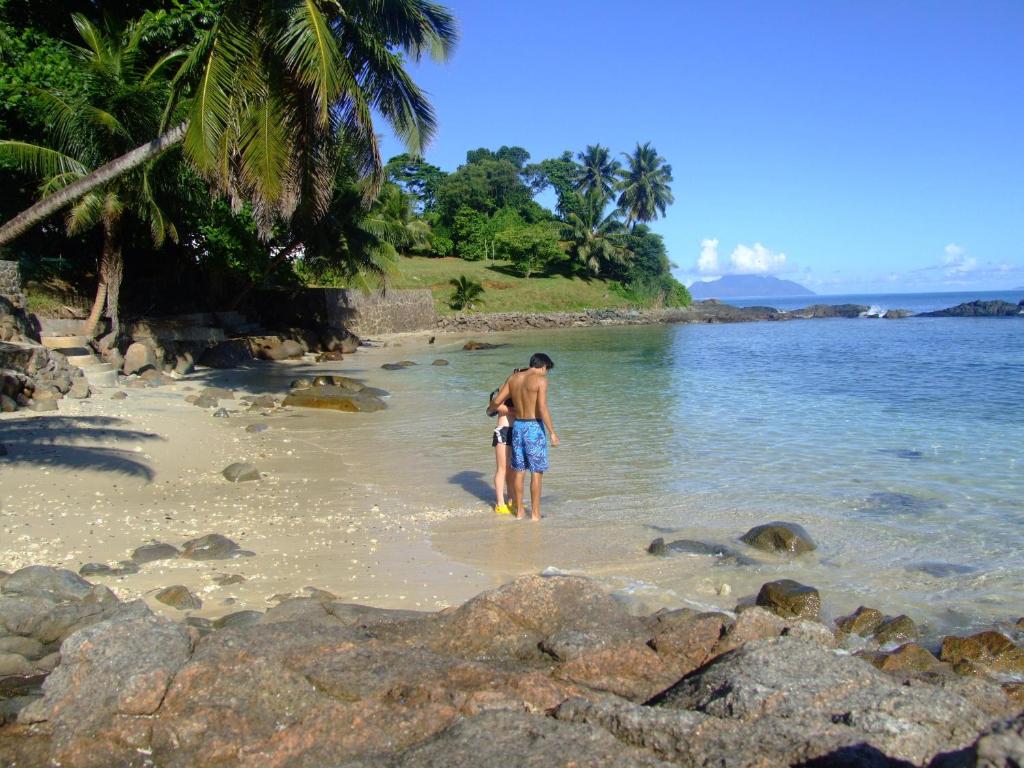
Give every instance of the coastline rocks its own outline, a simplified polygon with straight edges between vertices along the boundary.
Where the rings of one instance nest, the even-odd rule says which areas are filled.
[[[912,315],[912,313],[906,310],[900,309],[888,309],[880,316],[884,319],[903,319]]]
[[[252,361],[253,355],[250,343],[245,339],[230,339],[216,344],[202,351],[196,362],[201,365],[217,369],[227,369],[234,368],[243,363]]]
[[[783,579],[766,583],[761,588],[756,599],[756,604],[784,618],[799,618],[813,620],[817,620],[820,614],[821,604],[820,594],[817,589],[789,579]]]
[[[466,351],[472,351],[496,349],[498,345],[485,342],[471,341],[466,342],[463,346],[462,349]]]
[[[926,649],[916,643],[910,642],[902,645],[893,651],[888,653],[879,652],[859,654],[863,658],[871,662],[875,667],[884,672],[903,677],[912,676],[923,676],[949,674],[953,671],[949,664],[944,664]]]
[[[1019,317],[1024,316],[1024,300],[1019,304],[1015,304],[1001,300],[985,301],[980,300],[963,303],[953,307],[931,312],[921,313],[919,317]]]
[[[156,370],[158,366],[156,355],[152,348],[146,344],[139,342],[134,342],[126,349],[122,366],[122,371],[125,375],[138,374],[142,373],[148,370]]]
[[[162,603],[178,610],[199,610],[202,606],[202,601],[188,590],[185,586],[180,585],[176,585],[159,590],[154,596],[154,599]]]
[[[784,313],[787,317],[801,319],[841,318],[852,319],[859,318],[866,315],[871,308],[865,305],[849,304],[833,305],[815,304],[804,308]]]
[[[373,412],[382,410],[387,406],[380,398],[362,391],[354,392],[341,386],[318,385],[303,389],[293,390],[285,399],[282,405],[295,407],[327,409],[345,412]]]
[[[966,662],[989,669],[995,672],[1024,675],[1024,648],[1018,646],[1003,633],[993,630],[987,630],[968,637],[947,636],[942,643],[940,654],[941,659],[956,666]]]
[[[660,537],[653,540],[647,549],[648,553],[655,556],[665,557],[675,553],[699,555],[706,555],[716,558],[716,565],[735,565],[739,566],[753,564],[755,561],[738,553],[727,546],[693,540],[681,539],[666,543],[664,538]]]
[[[174,559],[178,557],[180,553],[178,549],[172,545],[155,541],[154,543],[141,546],[135,549],[131,554],[130,558],[133,563],[142,564],[161,560]]]
[[[792,523],[778,521],[754,527],[743,535],[740,540],[752,547],[771,553],[797,555],[815,550],[816,546],[810,536],[802,526]]]
[[[870,637],[883,621],[885,616],[877,609],[861,606],[852,614],[838,618],[835,622],[840,634],[846,635],[855,634],[861,637]]]
[[[920,632],[915,622],[904,614],[894,617],[889,617],[882,621],[874,631],[872,637],[881,645],[894,642],[904,642],[916,639],[920,636]]]
[[[1020,714],[1016,718],[999,723],[984,733],[967,752],[967,759],[963,764],[971,768],[1018,768],[1024,764],[1024,714]]]
[[[256,481],[260,479],[260,473],[257,467],[249,463],[240,462],[236,462],[224,468],[221,473],[226,480],[234,483]]]
[[[185,559],[200,560],[230,559],[247,554],[235,542],[220,534],[209,534],[199,538],[187,541],[183,544],[180,557]]]

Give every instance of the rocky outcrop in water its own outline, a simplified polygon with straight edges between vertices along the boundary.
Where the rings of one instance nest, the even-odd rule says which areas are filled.
[[[954,307],[920,314],[919,317],[1024,317],[1024,299],[1018,304],[997,300],[991,301],[975,301],[963,303]]]
[[[925,765],[944,754],[958,765],[1009,765],[1022,733],[1014,706],[998,687],[982,679],[944,676],[931,683],[884,673],[863,660],[835,651],[836,639],[822,624],[748,608],[736,617],[681,609],[637,618],[587,578],[527,576],[439,614],[377,609],[340,602],[327,593],[286,600],[265,614],[246,611],[214,622],[201,618],[182,625],[152,614],[145,605],[107,599],[106,613],[62,636],[61,663],[37,692],[0,700],[18,721],[0,728],[0,765],[125,766],[259,765],[377,767],[516,765],[681,766],[856,765]],[[99,589],[66,572],[38,569],[10,576],[0,601],[0,617],[6,601],[32,596],[38,603],[17,610],[21,616],[84,602]],[[30,622],[2,629],[8,646],[30,642]],[[0,679],[0,698],[15,686]]]

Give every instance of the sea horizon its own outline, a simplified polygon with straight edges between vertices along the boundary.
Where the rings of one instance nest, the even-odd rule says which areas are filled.
[[[1018,304],[1024,298],[1024,288],[1019,289],[979,291],[972,290],[935,292],[851,293],[764,297],[733,297],[717,299],[724,303],[740,307],[769,306],[784,312],[816,304],[863,304],[875,310],[901,309],[916,314],[949,308],[966,302],[1000,300]]]

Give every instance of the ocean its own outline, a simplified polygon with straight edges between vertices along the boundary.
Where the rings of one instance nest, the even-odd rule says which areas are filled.
[[[1002,300],[1016,304],[1024,298],[1024,290],[1011,291],[985,291],[968,293],[958,292],[871,294],[847,294],[792,297],[748,297],[733,299],[723,299],[725,303],[743,307],[752,306],[768,306],[787,311],[802,308],[812,304],[857,304],[870,307],[870,314],[880,314],[889,309],[903,309],[915,314],[938,310],[977,300]]]
[[[983,626],[1024,615],[1024,319],[911,318],[895,321],[828,319],[770,323],[567,329],[488,336],[500,348],[472,353],[441,337],[437,348],[395,349],[396,358],[420,363],[405,371],[373,373],[373,380],[394,393],[366,443],[380,442],[412,498],[452,512],[433,537],[435,547],[457,559],[507,576],[548,567],[595,576],[646,609],[684,605],[723,609],[753,598],[761,582],[790,577],[821,589],[826,616],[837,616],[865,603],[890,614],[908,613],[933,633]],[[536,350],[551,354],[550,407],[563,445],[554,449],[545,483],[545,521],[539,525],[498,519],[491,513],[492,421],[483,414],[489,392]],[[748,528],[777,519],[803,524],[818,544],[817,552],[793,561],[759,556],[737,541]],[[747,564],[709,555],[649,556],[645,548],[656,536],[718,544],[755,559]],[[918,311],[950,305],[950,298],[820,297]],[[451,361],[445,368],[429,365],[436,356]],[[365,460],[386,460],[368,447]]]

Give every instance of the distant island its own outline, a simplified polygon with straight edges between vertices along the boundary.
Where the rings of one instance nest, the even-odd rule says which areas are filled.
[[[699,281],[692,284],[689,289],[693,299],[756,297],[813,296],[814,292],[795,282],[769,276],[749,275],[728,275],[711,281],[703,282]]]

